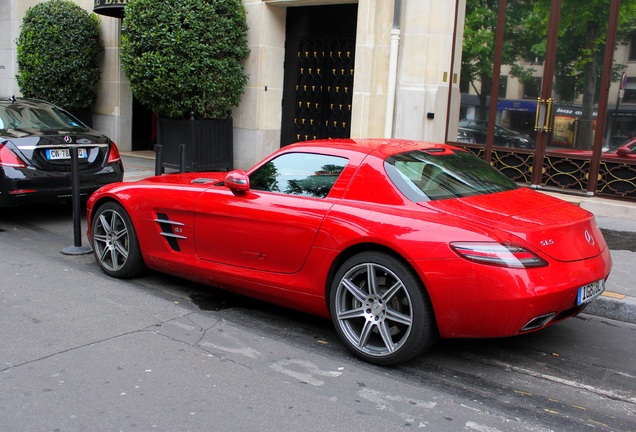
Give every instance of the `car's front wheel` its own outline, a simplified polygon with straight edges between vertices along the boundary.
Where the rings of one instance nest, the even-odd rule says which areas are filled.
[[[99,265],[105,273],[113,277],[126,278],[139,275],[145,268],[134,227],[128,214],[120,204],[113,202],[107,202],[98,208],[93,217],[91,235],[94,254]]]
[[[388,254],[374,251],[359,254],[346,261],[337,272],[331,286],[330,310],[337,332],[349,350],[363,360],[380,365],[391,365],[405,361],[416,356],[431,347],[437,338],[432,308],[427,294],[421,282],[415,273],[400,260]]]

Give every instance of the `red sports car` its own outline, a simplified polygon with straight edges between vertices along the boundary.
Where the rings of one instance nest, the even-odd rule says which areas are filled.
[[[607,147],[603,147],[601,156],[604,158],[621,159],[621,160],[615,162],[627,162],[630,160],[636,160],[636,138],[631,138],[626,141],[615,143]],[[594,153],[590,150],[566,149],[558,149],[550,148],[547,150],[555,151],[559,154],[565,154],[577,156],[582,156],[591,158]]]
[[[374,364],[389,365],[410,359],[428,349],[437,338],[500,337],[532,332],[577,314],[603,291],[611,266],[610,253],[592,214],[574,205],[515,184],[486,163],[465,150],[445,145],[403,140],[362,139],[305,142],[284,147],[247,172],[166,174],[131,183],[107,185],[92,195],[88,203],[89,237],[102,270],[113,277],[132,277],[149,268],[332,319],[344,344],[357,356]]]
[[[603,151],[603,156],[608,157],[614,157],[630,159],[636,159],[636,139],[632,138],[622,143],[612,145],[608,149]]]

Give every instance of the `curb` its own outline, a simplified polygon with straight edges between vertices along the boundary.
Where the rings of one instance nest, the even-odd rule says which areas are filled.
[[[629,323],[636,324],[636,299],[628,296],[616,295],[616,297],[611,293],[605,293],[610,295],[609,296],[604,294],[588,305],[582,313]]]

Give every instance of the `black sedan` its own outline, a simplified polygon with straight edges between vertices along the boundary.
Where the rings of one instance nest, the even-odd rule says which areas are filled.
[[[124,169],[117,147],[108,137],[88,127],[65,111],[47,102],[31,99],[10,97],[0,99],[0,208],[34,202],[65,201],[70,200],[72,196],[71,163],[71,148],[77,148],[81,198],[87,198],[90,194],[104,185],[123,180]]]
[[[495,124],[494,137],[494,143],[496,146],[517,148],[522,149],[534,149],[535,145],[534,140],[527,135],[505,127],[499,124]],[[459,122],[458,142],[467,142],[459,139],[460,135],[471,135],[477,143],[485,144],[488,130],[488,124],[485,120],[465,119]]]

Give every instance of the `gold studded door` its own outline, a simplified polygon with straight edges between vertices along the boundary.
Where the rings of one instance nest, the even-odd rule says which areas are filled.
[[[357,5],[334,5],[319,7],[289,8],[285,62],[285,82],[284,86],[281,134],[281,146],[300,141],[333,138],[346,138],[350,137],[354,72],[355,36],[357,17]]]
[[[350,132],[352,94],[354,67],[354,56],[355,40],[351,39],[328,38],[301,40],[297,57],[297,82],[295,92],[296,100],[294,118],[295,141],[311,140],[329,138],[349,138]]]

